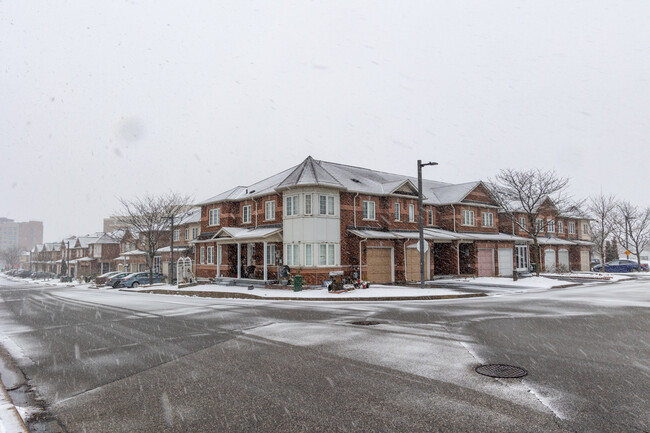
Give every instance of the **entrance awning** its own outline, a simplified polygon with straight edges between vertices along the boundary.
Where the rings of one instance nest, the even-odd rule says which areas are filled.
[[[231,227],[225,227],[220,230],[210,239],[195,241],[191,243],[208,243],[227,244],[250,243],[275,242],[282,242],[282,227],[273,226],[271,227],[253,227],[249,228]]]

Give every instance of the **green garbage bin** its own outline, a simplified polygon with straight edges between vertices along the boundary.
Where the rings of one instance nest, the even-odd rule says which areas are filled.
[[[294,292],[298,292],[302,290],[303,278],[301,275],[297,275],[293,277],[293,280]]]

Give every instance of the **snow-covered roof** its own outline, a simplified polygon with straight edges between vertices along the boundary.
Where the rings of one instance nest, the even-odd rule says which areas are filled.
[[[177,226],[188,224],[199,223],[201,219],[201,207],[195,207],[184,213],[177,216],[178,220],[179,221],[175,221],[175,225],[179,225]]]
[[[525,238],[502,233],[474,233],[454,232],[446,230],[433,228],[423,228],[423,237],[428,240],[440,241],[459,240],[481,240],[498,241],[521,242],[529,242],[532,240]],[[406,239],[415,240],[419,239],[419,233],[416,231],[402,231],[392,230],[392,231],[348,229],[349,232],[362,238],[373,239]]]
[[[417,177],[378,171],[365,168],[324,161],[316,160],[309,156],[300,164],[249,186],[238,186],[202,202],[198,205],[204,205],[224,201],[237,201],[273,193],[287,188],[305,186],[320,186],[340,189],[354,193],[360,193],[378,195],[388,195],[401,194],[417,196]],[[446,204],[459,203],[475,188],[482,182],[477,181],[460,184],[453,184],[423,179],[423,203],[428,204]]]
[[[575,241],[571,241],[554,237],[549,237],[549,238],[541,236],[537,238],[539,246],[540,245],[575,245],[576,243]]]
[[[191,248],[187,246],[186,246],[174,246],[174,251],[185,251],[189,249]],[[170,252],[171,248],[168,246],[166,247],[165,247],[157,249],[156,253]]]
[[[99,238],[99,236],[81,236],[77,238],[77,242],[78,242],[81,248],[87,248],[89,244],[93,242]]]
[[[125,252],[120,255],[123,256],[129,256],[140,255],[144,255],[148,254],[144,251],[136,250],[130,250],[132,251]]]
[[[118,244],[119,242],[119,238],[114,237],[110,234],[109,233],[105,233],[100,237],[98,238],[93,241],[89,242],[89,244]]]

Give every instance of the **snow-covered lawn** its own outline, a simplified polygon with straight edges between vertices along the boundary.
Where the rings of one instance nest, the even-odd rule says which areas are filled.
[[[334,300],[348,298],[388,298],[411,297],[434,297],[464,295],[464,292],[447,288],[427,288],[423,289],[405,286],[393,286],[373,284],[368,289],[357,289],[341,293],[329,293],[326,288],[306,288],[296,293],[291,289],[275,289],[255,288],[250,290],[246,287],[230,286],[211,284],[200,285],[180,289],[173,285],[155,284],[151,286],[141,286],[136,289],[120,289],[126,291],[167,290],[184,292],[206,292],[239,293],[253,295],[262,298],[313,298]]]

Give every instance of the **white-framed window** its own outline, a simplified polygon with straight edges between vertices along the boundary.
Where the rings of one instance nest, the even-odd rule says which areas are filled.
[[[210,264],[214,264],[214,248],[213,246],[209,246],[208,248],[207,246],[207,263]]]
[[[319,244],[319,266],[333,266],[335,263],[335,244]]]
[[[180,231],[179,229],[175,229],[173,232],[173,240],[175,241],[179,241],[180,239]]]
[[[589,234],[589,224],[587,223],[583,223],[583,234]]]
[[[276,250],[276,245],[274,244],[267,244],[266,251],[266,255],[267,265],[272,266],[276,264],[275,260]]]
[[[275,200],[265,201],[265,220],[274,220],[275,218]]]
[[[305,215],[312,215],[312,195],[310,194],[305,194],[305,211],[304,209]]]
[[[206,247],[202,246],[200,248],[200,263],[203,264],[205,263],[205,248]]]
[[[299,211],[298,204],[299,204],[298,195],[294,195],[290,196],[285,197],[285,215],[288,216],[293,216],[298,215],[298,209]]]
[[[331,216],[335,214],[334,209],[334,197],[330,195],[319,195],[319,215],[329,215]]]
[[[409,222],[414,222],[415,220],[415,208],[413,204],[409,204]]]
[[[519,218],[519,224],[522,230],[526,230],[527,225],[527,221],[525,216],[524,218],[523,216]]]
[[[462,225],[469,226],[474,226],[475,224],[475,214],[473,210],[463,210],[462,213]]]
[[[375,220],[375,202],[373,201],[363,201],[363,207],[362,218],[365,220]]]
[[[216,209],[211,209],[209,212],[209,226],[216,226],[220,225],[220,208],[214,208]]]
[[[395,222],[396,221],[400,221],[400,203],[398,202],[397,201],[394,205]]]
[[[305,266],[309,266],[307,267],[313,266],[313,251],[312,244],[305,244]]]
[[[428,212],[428,225],[433,226],[434,224],[434,213],[432,209],[429,209]]]
[[[242,223],[246,224],[247,223],[251,223],[251,205],[246,205],[242,207]]]
[[[192,239],[197,239],[198,237],[198,227],[193,227],[192,230]]]
[[[299,262],[300,254],[300,249],[298,244],[287,244],[286,247],[285,261],[285,265],[292,266],[299,266],[300,260]]]
[[[543,219],[539,218],[537,218],[536,221],[536,231],[539,232],[543,232],[544,230],[544,223]]]
[[[185,241],[190,240],[190,232],[189,228],[186,228],[184,232],[185,236]]]
[[[568,233],[571,234],[575,234],[576,232],[576,227],[575,222],[568,222]]]
[[[483,212],[482,215],[482,222],[484,227],[494,227],[494,214],[491,212]]]
[[[558,233],[564,233],[564,225],[563,221],[557,221],[557,227]]]
[[[555,221],[551,219],[548,219],[547,222],[547,231],[550,232],[555,232]]]

